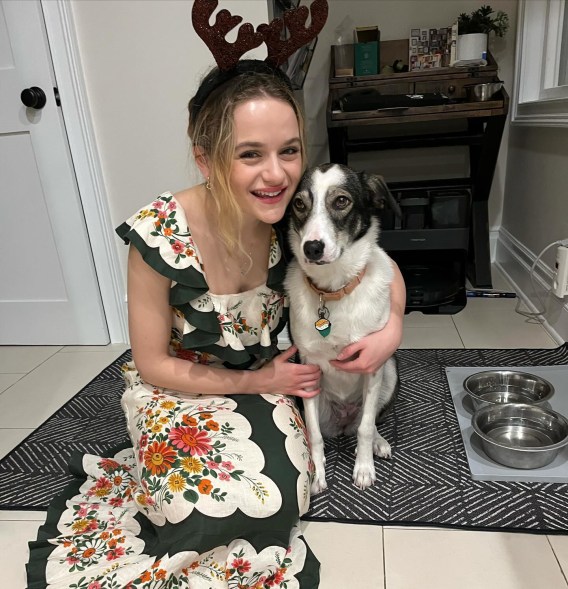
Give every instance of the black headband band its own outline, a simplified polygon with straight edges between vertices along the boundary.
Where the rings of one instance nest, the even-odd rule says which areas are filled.
[[[282,80],[291,91],[293,86],[287,75],[279,68],[271,65],[264,61],[248,59],[239,61],[236,66],[229,70],[224,71],[216,68],[205,77],[200,86],[197,92],[190,102],[189,107],[191,119],[195,121],[197,118],[201,109],[213,93],[227,83],[237,77],[259,74],[272,75]]]

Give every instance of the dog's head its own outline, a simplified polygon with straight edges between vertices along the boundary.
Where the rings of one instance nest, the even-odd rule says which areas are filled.
[[[291,202],[290,211],[290,240],[295,255],[299,261],[312,264],[328,264],[337,260],[349,245],[368,235],[372,228],[372,239],[376,240],[378,236],[378,216],[381,209],[387,204],[400,214],[400,209],[390,192],[382,176],[358,172],[339,164],[324,164],[306,171]]]

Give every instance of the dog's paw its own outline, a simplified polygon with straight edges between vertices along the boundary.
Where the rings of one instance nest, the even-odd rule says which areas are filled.
[[[385,459],[391,459],[391,447],[387,440],[385,440],[378,432],[374,438],[373,443],[373,453],[379,457]]]
[[[373,485],[376,479],[374,464],[371,462],[370,464],[358,458],[355,463],[353,474],[353,479],[354,483],[359,489],[364,490]]]
[[[327,489],[327,483],[324,475],[320,476],[316,473],[313,481],[311,485],[311,489],[310,491],[312,496],[318,494]]]

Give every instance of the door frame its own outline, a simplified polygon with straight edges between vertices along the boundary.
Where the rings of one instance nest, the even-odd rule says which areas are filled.
[[[128,325],[124,281],[116,246],[116,239],[110,214],[108,196],[105,187],[101,161],[96,140],[89,106],[71,5],[67,0],[39,0],[43,12],[56,82],[62,99],[62,112],[75,171],[80,198],[83,208],[111,343],[128,343]]]

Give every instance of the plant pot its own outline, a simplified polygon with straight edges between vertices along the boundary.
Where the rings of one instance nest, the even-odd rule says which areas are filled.
[[[471,60],[482,59],[487,51],[487,47],[488,35],[485,33],[472,33],[468,34],[458,35],[457,54],[457,58],[459,61],[464,60]]]

